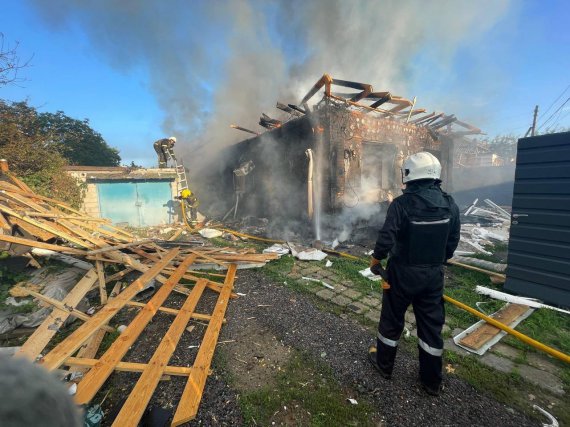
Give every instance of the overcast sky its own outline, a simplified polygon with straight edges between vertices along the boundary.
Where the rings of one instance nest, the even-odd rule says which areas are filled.
[[[280,116],[274,105],[277,100],[296,103],[322,74],[329,71],[334,77],[371,83],[376,91],[385,90],[409,98],[418,97],[418,107],[450,113],[483,129],[489,134],[523,134],[531,123],[534,104],[541,106],[539,125],[551,118],[543,129],[553,125],[570,128],[570,102],[555,112],[570,95],[570,51],[570,2],[566,1],[345,1],[271,1],[249,0],[223,1],[110,1],[34,0],[4,2],[0,16],[0,29],[8,46],[18,42],[18,55],[25,60],[31,57],[31,66],[21,71],[24,82],[0,88],[0,98],[12,101],[26,100],[41,111],[62,111],[77,119],[89,118],[92,127],[101,133],[109,144],[118,148],[124,163],[155,164],[152,141],[173,134],[179,137],[186,156],[192,156],[197,146],[217,147],[248,136],[228,128],[232,122],[253,128],[261,112]]]

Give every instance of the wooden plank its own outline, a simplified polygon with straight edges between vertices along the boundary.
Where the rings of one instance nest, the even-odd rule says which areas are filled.
[[[65,220],[57,220],[53,218],[49,218],[55,222],[49,226],[65,232],[70,231],[74,235],[81,237],[87,241],[97,244],[97,239],[91,236],[91,234],[85,232],[81,229],[77,229],[74,225]],[[58,213],[55,209],[48,205],[43,206],[35,202],[31,198],[27,198],[18,194],[9,194],[9,196],[23,205],[35,210],[40,213]],[[27,210],[25,217],[29,218]],[[45,220],[42,224],[48,224]]]
[[[110,252],[108,256],[112,257],[133,268],[139,271],[143,272],[147,271],[149,267],[141,262],[130,257],[118,251],[116,252]],[[209,280],[206,286],[210,289],[219,293],[222,288],[222,284],[215,281]],[[187,274],[183,276],[184,279],[197,281],[203,278]],[[163,284],[167,280],[164,276],[158,275],[156,278],[156,280]],[[232,298],[237,298],[237,294],[232,294]],[[185,289],[179,286],[176,290],[181,289]],[[152,257],[152,255],[146,254],[148,257]],[[134,248],[133,251],[137,251]]]
[[[211,316],[206,314],[200,313],[196,313],[194,312],[191,317],[196,320],[209,321],[211,318]],[[177,315],[180,310],[176,309],[160,306],[158,310],[171,315]],[[144,307],[146,304],[134,301],[129,301],[127,305],[135,307]],[[190,295],[190,291],[189,293],[184,295]],[[225,324],[225,318],[224,321]]]
[[[174,241],[181,235],[184,230],[183,228],[179,228],[168,240],[169,241]]]
[[[191,420],[196,416],[217,342],[222,323],[232,290],[237,267],[234,263],[229,266],[224,285],[220,293],[210,321],[201,344],[193,366],[195,370],[189,377],[178,405],[172,422],[172,426],[178,426]]]
[[[107,277],[106,279],[106,283],[109,283],[118,280],[122,278],[126,275],[134,270],[135,269],[129,267],[112,275]],[[167,268],[165,268],[166,272]]]
[[[144,244],[152,241],[152,239],[144,239],[138,241],[121,244],[112,246],[109,246],[94,250],[88,252],[87,255],[91,256],[92,255],[99,254],[115,250],[128,248],[134,246],[142,245]]]
[[[106,290],[105,286],[106,282],[105,279],[103,263],[100,261],[96,261],[96,268],[98,276],[99,289],[101,304],[106,304],[108,299]]]
[[[86,371],[95,366],[100,361],[96,359],[90,358],[68,357],[63,364],[64,365],[74,367],[69,371],[76,369],[85,369]],[[148,365],[143,363],[125,362],[119,362],[115,367],[115,371],[128,372],[136,372],[140,373],[144,371]],[[194,368],[190,367],[166,366],[164,368],[164,374],[168,375],[183,376],[188,376],[192,373]]]
[[[24,182],[19,179],[11,172],[5,172],[5,175],[9,177],[12,182],[22,190],[25,191],[29,192],[33,192]]]
[[[484,323],[478,328],[463,338],[460,343],[465,346],[477,350],[502,331],[500,329],[487,323]],[[492,318],[508,326],[515,320],[526,312],[529,308],[529,306],[517,304],[508,304],[492,316]]]
[[[11,233],[12,227],[8,222],[2,213],[0,213],[0,228],[1,228]]]
[[[87,341],[84,344],[79,350],[77,354],[77,358],[94,358],[97,354],[97,352],[106,333],[106,330],[100,329]],[[120,283],[116,283],[109,297],[110,300],[120,293]],[[70,370],[72,372],[79,372],[84,373],[88,371],[88,369],[80,367],[71,367]]]
[[[13,236],[4,235],[0,234],[0,241],[6,241],[4,242],[14,243],[26,246],[33,247],[50,250],[57,252],[60,252],[78,255],[84,255],[85,251],[68,247],[50,244],[32,240]]]
[[[19,218],[14,217],[10,215],[9,220],[12,226],[17,226],[36,238],[43,240],[48,240],[58,237],[54,234],[43,230],[36,226],[30,224]]]
[[[206,286],[206,279],[198,281],[191,294],[186,300],[158,347],[148,364],[123,406],[117,417],[113,422],[113,426],[130,426],[135,427],[137,426],[150,400],[179,341],[191,317]]]
[[[23,345],[17,355],[24,356],[34,361],[41,353],[50,340],[69,316],[69,314],[61,310],[54,309],[50,315],[35,331]],[[62,301],[62,303],[69,307],[75,307],[81,300],[97,280],[97,275],[95,269],[87,271],[85,276],[81,279]],[[59,326],[54,328],[54,325]]]
[[[70,219],[69,221],[73,224],[100,234],[110,237],[119,242],[129,242],[133,240],[133,237],[127,237],[118,233],[114,233],[113,231],[109,230],[109,224],[106,222],[101,222],[97,224],[92,224],[88,221],[92,221],[90,217],[85,219]],[[106,221],[105,219],[101,221]]]
[[[122,333],[120,339],[115,341],[100,359],[98,365],[92,369],[87,373],[79,384],[75,398],[76,403],[81,404],[87,403],[91,400],[113,371],[115,367],[121,360],[151,320],[177,283],[181,278],[185,271],[192,263],[196,257],[191,255],[179,266],[177,270],[163,285],[153,296]],[[176,255],[178,250],[174,249],[164,256],[167,263]],[[124,290],[120,295],[102,309],[103,310],[113,304],[123,296],[127,290]],[[66,357],[70,356],[72,354],[67,354]],[[160,263],[165,264],[164,260]],[[133,294],[128,300],[132,298]],[[127,302],[126,300],[123,307]]]
[[[26,215],[33,217],[51,218],[60,219],[65,219],[70,220],[72,219],[81,221],[100,222],[106,222],[106,220],[99,218],[82,217],[65,215],[52,213],[43,213],[37,212],[35,213],[31,212]]]
[[[28,217],[24,217],[13,210],[1,204],[0,205],[0,210],[7,214],[24,221],[43,230],[53,234],[78,245],[82,247],[89,248],[93,245],[82,240],[76,238],[45,223],[40,222]]]
[[[163,268],[178,254],[178,248],[173,248],[161,262],[156,264],[135,281],[115,298],[107,304],[88,321],[81,326],[45,356],[42,363],[45,368],[49,370],[57,369],[63,362],[68,357],[72,354],[103,325],[108,321],[130,300],[151,280],[158,275]]]
[[[90,320],[92,318],[90,316],[75,308],[66,305],[60,301],[49,297],[24,287],[14,287],[14,289],[23,294],[26,294],[32,296],[37,299],[62,311],[81,320],[86,321]],[[102,326],[103,329],[110,332],[114,332],[114,328]]]
[[[202,258],[219,265],[225,267],[227,267],[227,262],[223,262],[218,259],[212,257],[202,252],[194,250],[189,250],[190,253],[194,253]]]

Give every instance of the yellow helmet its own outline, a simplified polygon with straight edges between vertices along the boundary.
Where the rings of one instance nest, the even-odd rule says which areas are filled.
[[[192,192],[188,189],[184,189],[181,193],[181,197],[183,198],[187,198],[191,196],[192,196]]]

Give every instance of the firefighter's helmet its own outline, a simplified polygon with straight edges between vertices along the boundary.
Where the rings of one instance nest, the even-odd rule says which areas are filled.
[[[190,197],[192,196],[192,192],[188,189],[183,189],[181,193],[181,197],[185,199]]]
[[[176,137],[172,136],[168,138],[171,142],[172,140],[172,143],[176,143],[177,140]]]
[[[407,183],[413,181],[424,179],[432,179],[439,180],[440,178],[442,168],[440,162],[435,156],[428,152],[420,152],[411,155],[404,161],[401,169],[402,173],[402,182]]]

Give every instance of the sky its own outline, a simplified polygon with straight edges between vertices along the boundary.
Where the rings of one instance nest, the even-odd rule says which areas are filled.
[[[233,123],[260,130],[256,123],[262,112],[280,118],[275,101],[297,103],[325,71],[336,78],[359,81],[410,99],[416,96],[418,107],[450,113],[478,127],[491,136],[506,134],[523,135],[531,124],[534,105],[539,105],[539,128],[570,127],[570,102],[560,107],[570,96],[570,2],[501,0],[463,1],[298,0],[136,1],[22,0],[4,3],[0,20],[5,46],[18,45],[18,55],[31,64],[19,72],[24,81],[0,88],[0,99],[11,101],[26,100],[40,111],[62,111],[78,120],[86,118],[111,146],[118,147],[123,162],[151,166],[157,161],[151,143],[164,136],[178,136],[178,148],[189,163],[199,161],[210,153],[248,136],[228,127]]]

